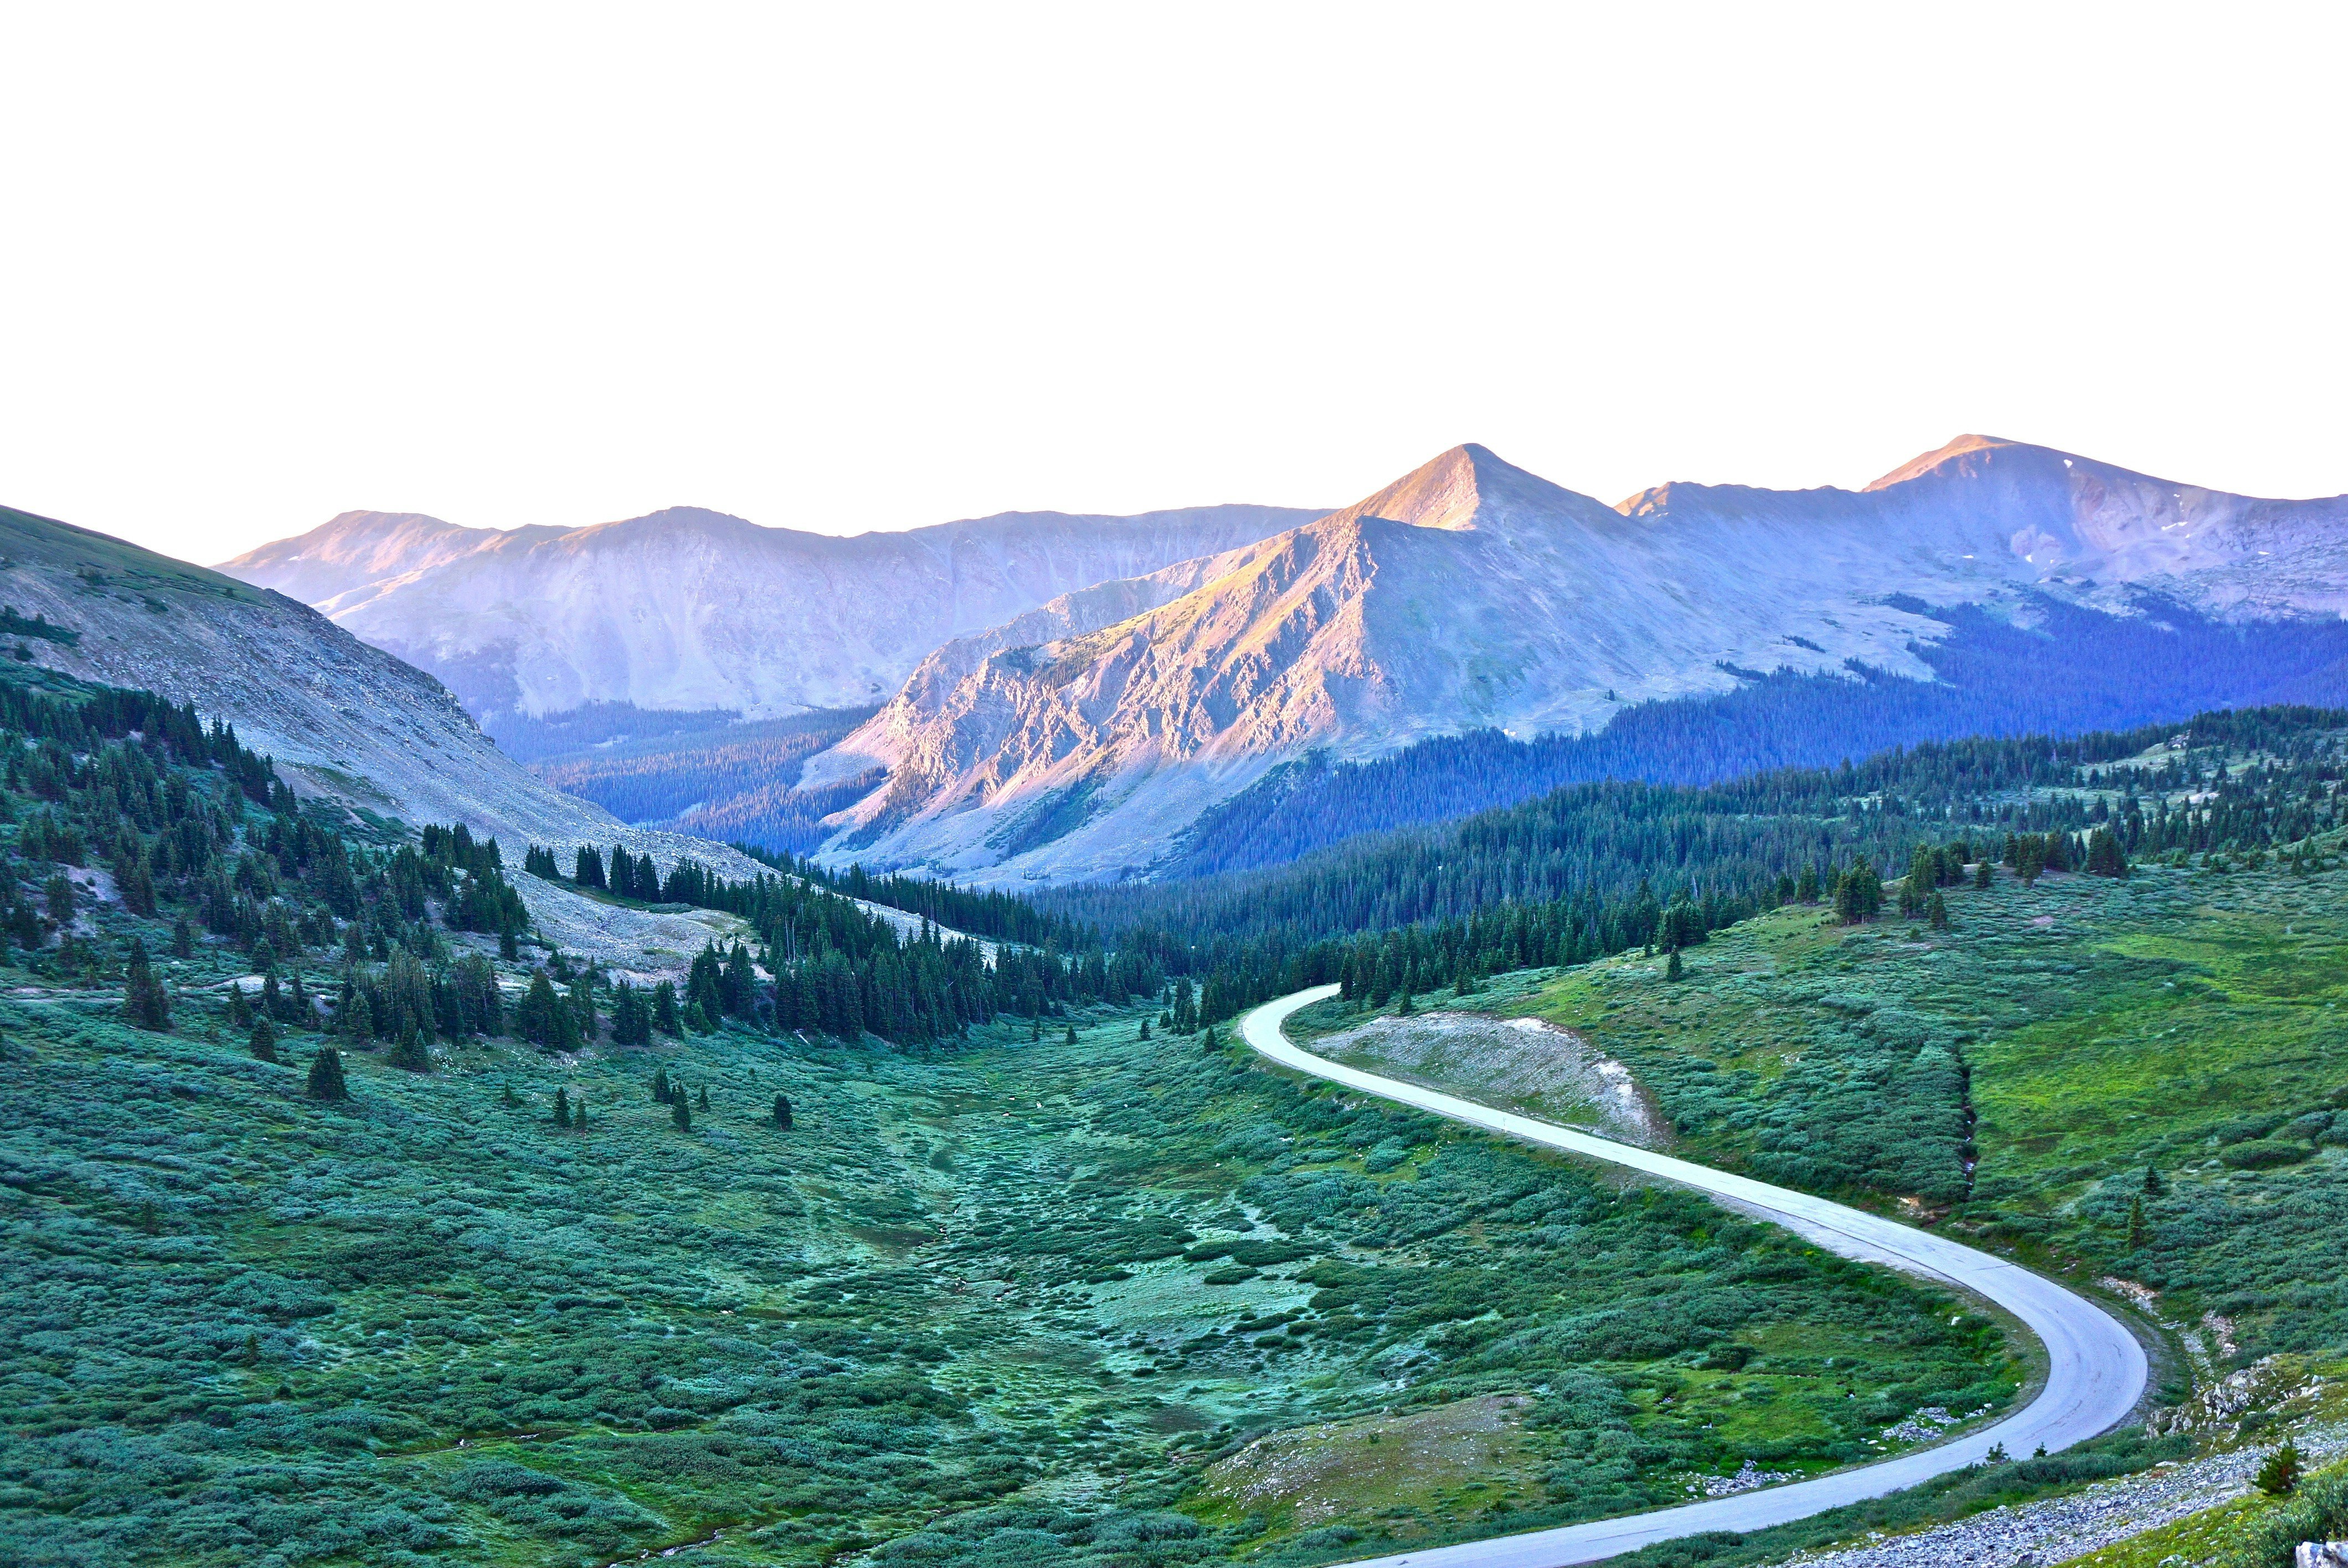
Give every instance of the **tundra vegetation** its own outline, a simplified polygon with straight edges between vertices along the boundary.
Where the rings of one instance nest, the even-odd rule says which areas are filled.
[[[260,1061],[191,1007],[170,1034],[126,1029],[104,1003],[66,995],[6,1002],[5,1534],[15,1561],[602,1561],[725,1532],[706,1561],[816,1562],[866,1546],[882,1562],[1216,1562],[1272,1544],[1272,1561],[1323,1561],[1376,1539],[1423,1540],[1643,1507],[1756,1460],[1791,1471],[1865,1457],[1920,1406],[1967,1411],[2004,1402],[2019,1371],[1997,1327],[1941,1299],[1670,1193],[1612,1187],[1583,1170],[1256,1071],[1229,1051],[1144,1047],[1123,1015],[1084,1020],[1075,1047],[994,1025],[953,1059],[923,1062],[871,1043],[810,1048],[736,1027],[653,1050],[597,1050],[563,1061],[509,1040],[469,1043],[421,1075],[353,1054],[346,1102],[311,1100],[299,1065]],[[1303,1494],[1247,1489],[1246,1443],[1261,1435],[1338,1421],[1369,1451],[1495,1399],[1509,1404],[1505,1463],[1399,1500],[1350,1473]]]
[[[1730,930],[1666,880],[1648,931],[1687,959],[1677,981],[1623,959],[1479,985],[1533,917],[1509,903],[1385,937],[1242,949],[1212,933],[1119,941],[952,889],[920,896],[1025,946],[899,933],[839,885],[788,872],[742,885],[592,853],[529,866],[613,900],[682,896],[740,914],[757,942],[703,952],[679,985],[640,988],[537,942],[498,845],[304,807],[229,730],[143,695],[77,687],[36,672],[0,687],[7,871],[0,885],[0,1541],[26,1563],[603,1562],[693,1542],[705,1563],[1306,1563],[1675,1501],[1753,1467],[1791,1475],[1857,1461],[2009,1403],[2027,1369],[1996,1322],[1709,1206],[1260,1070],[1213,1027],[1257,994],[1328,974],[1369,1007],[1398,954],[1407,1011],[1423,955],[1452,951],[1455,996],[1541,989],[1555,1017],[1636,996],[1658,1021],[1620,1047],[1689,1141],[1724,1161],[1810,1157],[1766,1118],[1785,1079],[1798,1129],[1913,1115],[1903,1151],[1835,1138],[1788,1181],[1919,1198],[1993,1238],[2085,1259],[2088,1226],[2118,1225],[2145,1284],[2189,1295],[2231,1235],[2274,1304],[2226,1300],[2250,1348],[2329,1344],[2331,1307],[2259,1249],[2287,1247],[2290,1216],[2236,1223],[2233,1194],[2312,1193],[2333,1167],[2316,1057],[2302,1107],[2245,1132],[2093,1126],[2075,1164],[2168,1139],[2157,1192],[2093,1173],[2008,1191],[1992,1157],[1962,1191],[1909,1193],[1910,1173],[2002,1147],[1983,1079],[1993,1042],[2065,1043],[2052,1000],[1941,1044],[1889,1030],[1930,998],[1843,1010],[1850,1062],[1817,1078],[1700,1054],[1691,999],[1728,983],[1737,943],[1830,965],[1962,941],[1998,901],[2323,883],[2336,853],[2302,832],[2279,873],[2264,861],[2300,815],[2329,830],[2329,796],[2274,804],[2320,757],[2226,763],[2235,816],[2270,839],[2217,849],[2209,868],[2119,876],[2187,818],[2027,794],[2016,808],[2013,871],[1963,892],[1944,845],[1926,856],[1950,931],[1868,907],[1874,861],[1818,847],[1848,924],[1825,925],[1789,873],[1785,902]],[[2157,1446],[2130,1438],[2054,1471],[1965,1477],[1940,1494],[1961,1501],[2145,1461]],[[2094,879],[2050,868],[2094,857],[2099,830],[2122,857]],[[1478,1462],[1393,1465],[1457,1440]]]
[[[0,1000],[1,1554],[23,1563],[604,1562],[696,1541],[700,1561],[1147,1563],[1328,1561],[1376,1540],[1428,1541],[1648,1506],[1758,1461],[1791,1472],[1863,1460],[1918,1409],[1997,1409],[2024,1372],[1999,1326],[1942,1297],[1709,1208],[1263,1071],[1207,1027],[1185,988],[1134,1001],[1083,994],[1083,954],[1018,953],[1006,976],[1061,975],[1033,1017],[968,1018],[931,1043],[779,1027],[770,963],[705,952],[683,988],[640,995],[535,942],[499,847],[458,831],[336,820],[302,804],[231,732],[151,699],[45,682],[4,687],[6,939]],[[1303,1493],[1262,1487],[1256,1439],[1332,1424],[1365,1450],[1465,1423],[1488,1422],[1502,1462],[1396,1494],[1348,1471]],[[702,894],[807,917],[798,939],[861,912],[847,896],[780,879]]]

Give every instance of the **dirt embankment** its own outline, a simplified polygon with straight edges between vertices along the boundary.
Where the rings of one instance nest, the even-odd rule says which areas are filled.
[[[1601,1053],[1576,1032],[1532,1018],[1501,1019],[1474,1013],[1430,1012],[1408,1017],[1379,1016],[1353,1030],[1311,1040],[1313,1051],[1414,1082],[1591,1127],[1610,1137],[1644,1146],[1660,1145],[1663,1130],[1626,1065]]]

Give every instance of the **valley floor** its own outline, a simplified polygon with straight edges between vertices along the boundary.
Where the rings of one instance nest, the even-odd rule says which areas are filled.
[[[1861,1459],[1921,1408],[1993,1411],[2011,1398],[2020,1371],[1995,1324],[1676,1194],[1639,1188],[1403,1112],[1303,1088],[1196,1037],[1142,1040],[1138,1012],[1091,1016],[1073,1045],[1006,1023],[938,1058],[728,1030],[673,1045],[555,1058],[502,1041],[445,1048],[428,1074],[350,1056],[348,1105],[304,1099],[299,1068],[255,1061],[191,1007],[174,1035],[122,1029],[110,997],[0,999],[1,1555],[45,1563],[600,1563],[696,1542],[695,1562],[735,1563],[1301,1563],[1655,1505],[1757,1468],[1795,1474]],[[656,1067],[685,1087],[690,1132],[648,1092]],[[587,1108],[584,1130],[553,1125],[555,1091]]]

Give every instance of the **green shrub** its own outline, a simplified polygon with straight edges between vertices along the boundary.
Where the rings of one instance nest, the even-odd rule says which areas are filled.
[[[2235,1144],[2221,1151],[2219,1158],[2227,1167],[2243,1170],[2272,1169],[2298,1163],[2310,1158],[2313,1151],[2309,1145],[2261,1139],[2256,1139]]]
[[[2220,1562],[2223,1568],[2289,1568],[2300,1542],[2333,1540],[2348,1534],[2348,1465],[2335,1465],[2302,1482],[2288,1501],[2248,1522],[2242,1538]]]

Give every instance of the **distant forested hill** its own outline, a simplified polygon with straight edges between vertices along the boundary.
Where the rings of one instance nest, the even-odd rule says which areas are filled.
[[[2278,702],[2348,703],[2348,623],[2312,620],[2225,624],[2173,605],[2147,601],[2142,617],[2113,617],[2041,599],[2039,625],[2024,630],[1971,607],[1934,610],[1911,602],[1900,607],[1942,620],[1953,629],[1942,642],[1913,648],[1939,679],[1922,683],[1853,664],[1852,678],[1737,671],[1743,689],[1717,698],[1652,702],[1628,708],[1601,733],[1518,742],[1492,730],[1433,740],[1377,761],[1334,765],[1316,758],[1292,764],[1201,818],[1177,856],[1157,872],[1161,880],[1277,865],[1358,835],[1457,817],[1565,785],[1610,779],[1698,785],[1778,768],[1827,766],[1897,746],[1975,735],[2072,734],[2131,727],[2209,710]]]
[[[650,824],[708,838],[796,854],[813,847],[824,837],[819,819],[870,790],[876,780],[858,779],[834,788],[798,793],[796,788],[806,759],[838,741],[872,713],[870,708],[820,712],[772,721],[736,723],[731,713],[680,714],[636,710],[626,704],[598,704],[561,716],[562,723],[533,722],[510,743],[501,727],[500,745],[538,749],[532,770],[555,787],[595,803],[628,823]],[[588,738],[551,750],[567,734]]]
[[[2339,825],[2342,710],[2274,707],[2064,740],[2037,737],[1961,741],[1884,753],[1856,765],[1779,771],[1701,789],[1635,783],[1587,784],[1447,824],[1363,837],[1281,867],[1165,884],[1039,893],[1041,906],[1135,943],[1160,944],[1169,969],[1225,973],[1239,999],[1335,978],[1333,942],[1411,927],[1414,962],[1428,983],[1450,983],[1457,973],[1579,961],[1661,939],[1681,944],[1779,903],[1830,897],[1836,877],[1864,865],[1879,883],[1908,872],[1920,845],[1941,852],[1940,869],[1985,859],[2013,863],[2024,835],[2059,840],[2063,862],[2083,867],[2096,829],[2106,830],[2121,854],[2264,855]]]

